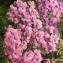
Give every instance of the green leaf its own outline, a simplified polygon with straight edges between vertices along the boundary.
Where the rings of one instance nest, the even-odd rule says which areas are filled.
[[[48,12],[48,16],[49,20],[53,17],[51,12]]]
[[[4,57],[0,57],[0,63],[10,63],[9,60]]]

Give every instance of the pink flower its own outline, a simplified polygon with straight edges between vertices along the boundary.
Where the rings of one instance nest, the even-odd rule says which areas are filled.
[[[40,55],[40,50],[35,50],[33,51],[29,51],[24,53],[23,58],[23,60],[27,63],[40,63],[42,60],[41,53]],[[23,61],[22,60],[22,62],[23,62]]]
[[[7,32],[5,34],[4,45],[5,51],[4,49],[5,55],[9,57],[9,59],[14,60],[12,59],[17,59],[22,55],[23,49],[24,51],[27,47],[27,45],[26,41],[21,41],[21,34],[20,29],[15,29],[11,27],[8,27]]]

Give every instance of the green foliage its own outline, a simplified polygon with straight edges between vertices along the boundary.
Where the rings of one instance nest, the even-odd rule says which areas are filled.
[[[48,12],[48,19],[50,20],[53,16],[51,12]]]
[[[60,18],[60,22],[58,24],[58,29],[60,33],[60,36],[63,40],[63,14],[61,14]]]
[[[9,61],[4,57],[0,57],[0,63],[9,63]]]

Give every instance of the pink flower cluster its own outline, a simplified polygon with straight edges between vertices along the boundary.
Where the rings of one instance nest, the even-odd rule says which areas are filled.
[[[33,43],[33,47],[36,48],[44,49],[47,53],[48,52],[56,51],[56,44],[58,43],[59,37],[55,34],[56,35],[51,34],[53,35],[49,35],[49,33],[41,31],[37,31],[39,32],[34,33],[32,43]]]
[[[49,21],[52,21],[52,23],[56,23],[60,21],[59,19],[60,15],[63,11],[63,7],[61,6],[61,2],[60,4],[57,0],[36,0],[39,2],[37,2],[39,5],[40,12],[42,13],[44,20],[48,22]],[[48,17],[48,13],[49,11],[52,15],[52,18],[49,20]]]
[[[63,8],[57,0],[36,0],[39,6],[39,10],[41,15],[43,16],[43,21],[44,19],[43,24],[44,37],[44,41],[45,40],[47,44],[47,48],[49,49],[46,49],[50,52],[54,51],[55,49],[56,51],[56,44],[57,44],[59,39],[57,27],[57,23],[60,22],[60,16],[63,11],[62,10]],[[49,19],[49,17],[50,17],[50,18]]]
[[[25,40],[21,41],[22,37],[21,34],[21,30],[19,29],[15,29],[11,27],[8,27],[7,32],[6,32],[4,41],[5,41],[4,45],[5,49],[4,51],[6,56],[10,59],[12,63],[20,62],[21,63],[40,63],[42,60],[41,54],[40,50],[37,50],[37,49],[33,51],[31,51],[25,52],[23,51],[27,48],[27,40],[23,39]],[[29,37],[28,36],[28,38],[29,38]],[[24,55],[23,53],[24,52]]]
[[[9,18],[12,22],[16,23],[17,25],[16,29],[15,29],[11,26],[9,26],[6,33],[5,34],[4,44],[5,50],[4,49],[5,54],[11,61],[13,63],[19,62],[20,63],[39,63],[42,61],[41,57],[42,59],[41,54],[39,51],[40,50],[36,50],[27,52],[25,51],[27,48],[27,44],[31,42],[30,41],[32,38],[33,33],[37,31],[41,28],[42,28],[42,23],[40,19],[39,20],[39,15],[35,8],[34,1],[30,1],[27,3],[20,0],[16,0],[18,1],[15,1],[13,5],[10,5],[10,8],[8,13],[7,14]],[[33,55],[31,58],[32,53]],[[25,59],[27,59],[28,57],[28,60]],[[29,54],[29,57],[28,56]]]
[[[42,28],[42,23],[40,19],[39,20],[39,15],[36,9],[35,8],[34,1],[29,1],[27,5],[27,3],[20,0],[17,0],[16,3],[15,1],[13,5],[10,5],[10,8],[8,13],[6,14],[10,17],[8,19],[12,21],[12,22],[19,23],[21,26],[22,28],[22,24],[24,26],[28,26],[32,27],[36,29],[38,29]],[[19,27],[20,27],[20,26],[19,25]]]
[[[23,63],[39,63],[40,63],[42,59],[40,52],[40,50],[37,50],[37,49],[33,51],[28,51],[24,53],[22,58],[24,59],[20,61]],[[24,61],[25,62],[23,62],[23,61]]]
[[[57,27],[57,23],[58,23],[60,19],[59,19],[61,12],[62,14],[62,9],[61,4],[60,6],[57,0],[37,0],[37,2],[39,5],[39,13],[38,12],[35,6],[35,5],[34,1],[31,1],[25,2],[21,0],[18,0],[13,3],[15,4],[10,5],[10,8],[8,12],[7,11],[8,18],[11,22],[16,23],[17,26],[15,30],[12,26],[10,26],[8,27],[6,33],[5,32],[4,45],[5,49],[4,50],[6,56],[10,59],[12,63],[41,63],[42,59],[40,49],[41,50],[45,50],[45,52],[49,52],[56,51],[56,44],[57,44],[59,39]],[[27,51],[27,48],[29,43],[33,44],[32,45],[33,50]],[[49,20],[49,16],[48,13],[53,15],[52,16]],[[40,16],[42,17],[43,15],[43,19],[44,20],[40,19]],[[40,12],[41,15],[39,15]],[[40,50],[38,50],[39,48]]]
[[[23,49],[24,51],[27,47],[27,44],[24,40],[22,43],[21,38],[21,34],[20,29],[15,29],[11,27],[8,27],[7,32],[6,32],[4,41],[5,41],[4,45],[5,49],[4,51],[6,56],[8,56],[10,60],[11,58],[13,62],[14,59],[18,59],[21,55],[22,56]]]

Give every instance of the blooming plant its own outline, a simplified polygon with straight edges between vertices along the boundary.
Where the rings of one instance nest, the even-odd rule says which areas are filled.
[[[15,24],[16,24],[16,25],[15,29],[12,25],[9,25],[6,32],[5,31],[4,45],[4,49],[5,47],[4,52],[5,56],[7,56],[7,57],[10,61],[12,63],[42,63],[40,62],[45,63],[53,63],[49,61],[51,60],[47,60],[43,62],[43,58],[44,59],[42,52],[43,53],[44,50],[44,53],[51,53],[57,51],[57,45],[59,41],[59,35],[57,27],[57,25],[60,21],[60,16],[63,11],[63,8],[61,3],[60,3],[56,0],[41,0],[31,1],[27,1],[25,2],[21,0],[16,0],[18,1],[14,1],[14,3],[10,5],[10,7],[7,13],[8,19],[11,22]],[[35,1],[37,5],[38,5],[36,9],[35,3]],[[32,44],[30,45],[27,44]],[[30,47],[32,48],[29,48]]]

